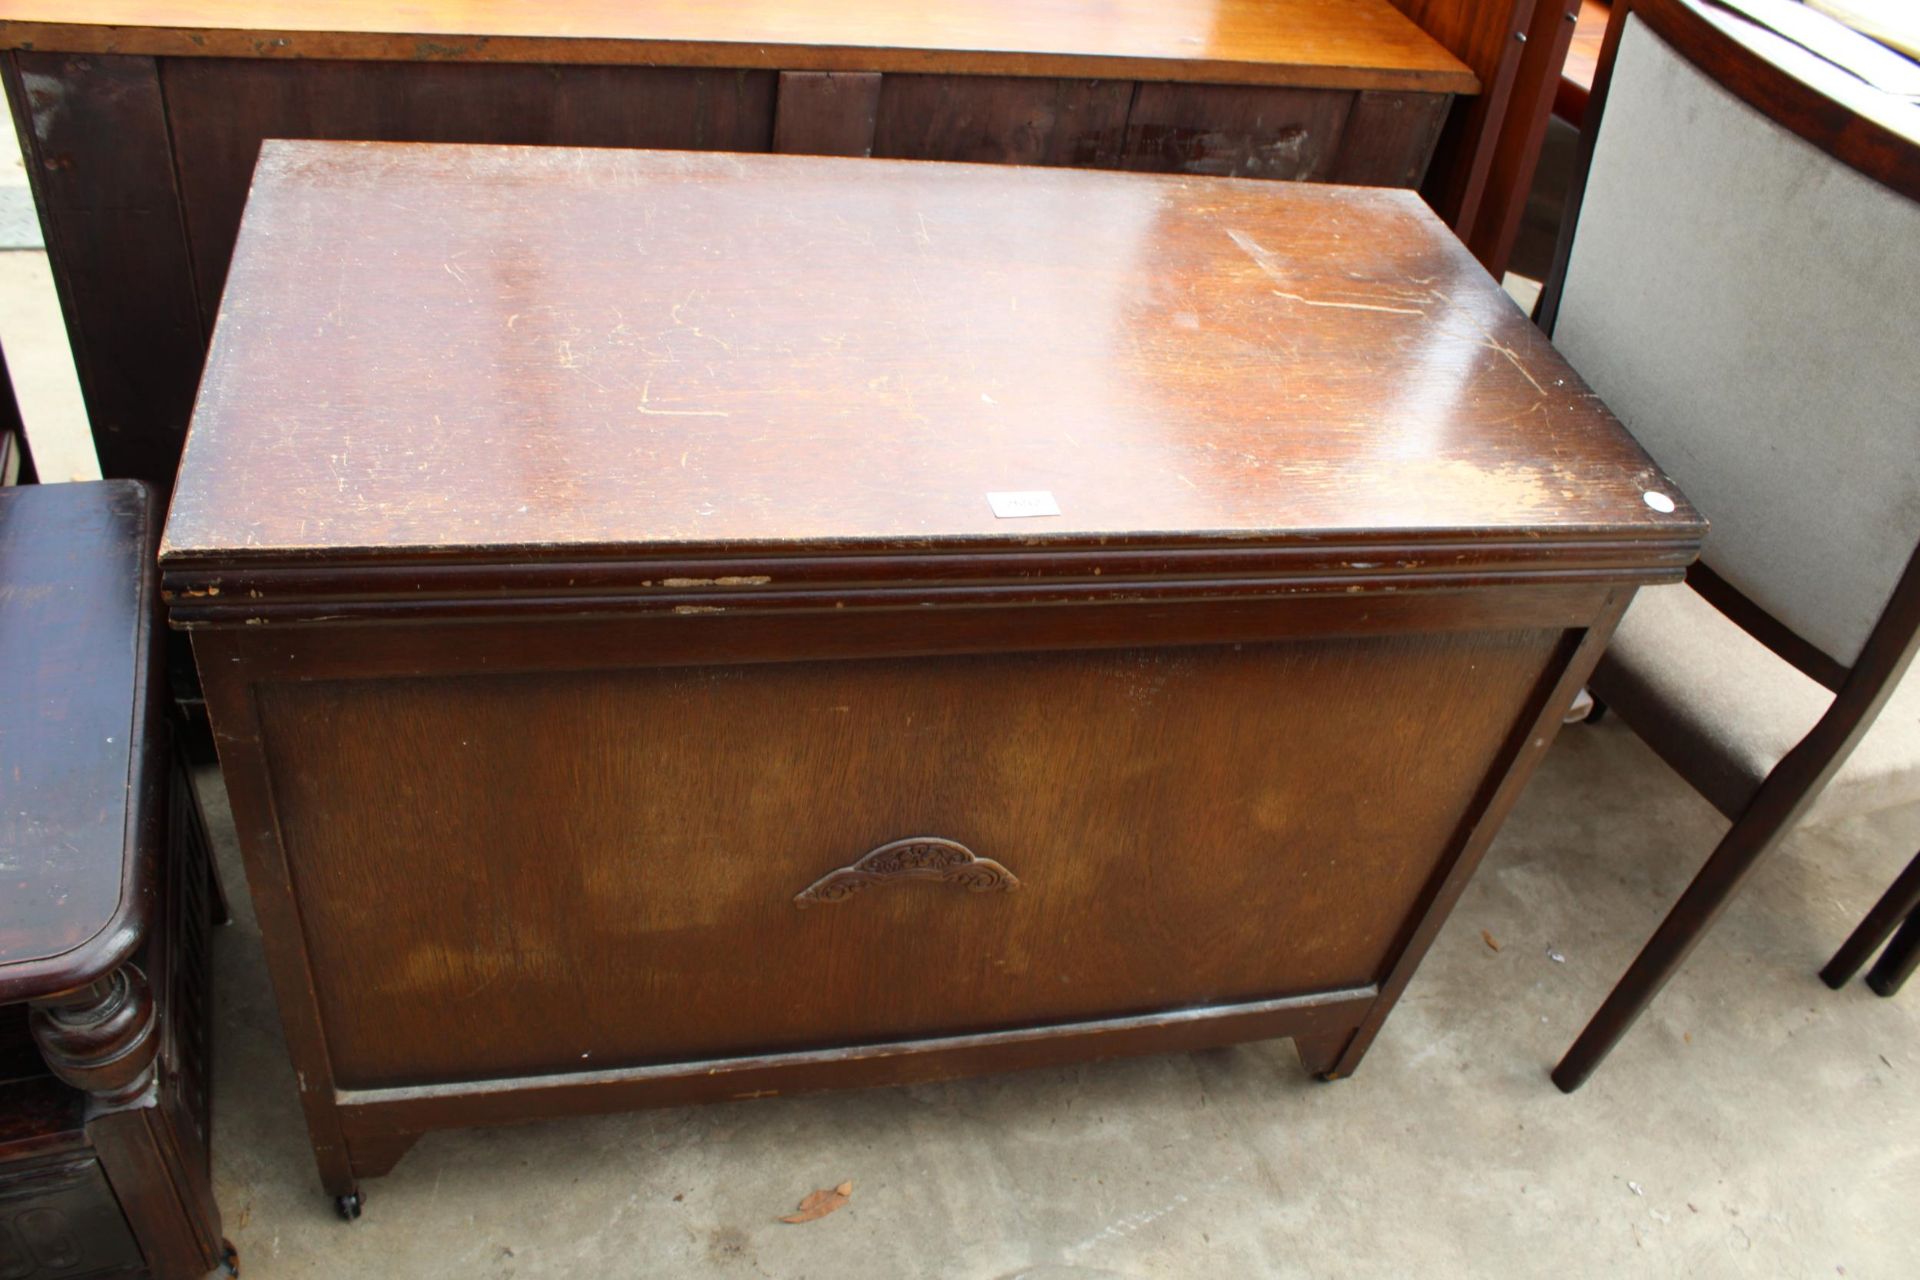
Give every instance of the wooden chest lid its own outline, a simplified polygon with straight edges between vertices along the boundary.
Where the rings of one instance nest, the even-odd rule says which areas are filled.
[[[1684,499],[1425,205],[1409,192],[1081,171],[756,155],[270,141],[263,149],[169,516],[161,559],[181,622],[290,598],[410,596],[483,568],[491,596],[564,591],[630,596],[690,582],[744,586],[1012,577],[1130,579],[1198,572],[1225,556],[1286,566],[1285,573],[1610,572],[1624,581],[1674,577],[1695,552],[1703,525]],[[1059,515],[997,514],[991,494],[1037,494]]]
[[[154,833],[146,829],[143,772],[155,758],[146,742],[155,717],[152,554],[157,529],[149,492],[135,481],[0,487],[0,1005],[79,986],[107,972],[138,944],[150,906]]]

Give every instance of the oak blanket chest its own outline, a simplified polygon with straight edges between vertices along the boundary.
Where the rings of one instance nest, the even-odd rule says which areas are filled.
[[[345,1209],[427,1129],[580,1111],[880,1083],[1288,1035],[1314,1073],[1350,1073],[1375,1035],[1638,584],[1678,579],[1704,533],[1699,516],[1413,194],[1139,175],[778,156],[271,142],[258,168],[166,530],[162,576],[174,623],[191,630],[323,1180]]]

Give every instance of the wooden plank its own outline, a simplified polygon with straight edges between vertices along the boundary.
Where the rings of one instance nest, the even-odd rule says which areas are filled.
[[[1473,93],[1478,83],[1465,66],[1384,0],[930,0],[794,0],[746,5],[690,0],[578,0],[561,7],[542,0],[503,0],[483,6],[446,0],[400,7],[382,0],[265,0],[219,6],[177,0],[0,0],[0,40],[6,47],[196,57],[607,64],[1188,80]]]
[[[194,58],[161,63],[204,320],[210,330],[262,137],[765,151],[773,138],[774,76],[770,73],[663,68],[412,65],[388,62],[277,62]]]
[[[1494,141],[1485,187],[1475,219],[1463,236],[1473,253],[1497,280],[1505,273],[1527,202],[1578,15],[1580,0],[1538,0],[1516,74],[1508,108]]]
[[[170,488],[190,412],[204,346],[188,242],[180,207],[159,79],[154,59],[129,56],[80,56],[20,51],[6,62],[6,80],[62,306],[103,475],[143,479],[165,493]]]
[[[1608,0],[1579,0],[1576,25],[1562,69],[1562,76],[1555,94],[1553,113],[1577,127],[1582,124],[1596,73],[1606,28],[1611,12]]]
[[[880,73],[796,71],[782,71],[779,76],[772,150],[784,153],[853,156],[866,156],[872,153],[882,80]]]
[[[1425,173],[1452,99],[1446,95],[1366,91],[1356,94],[1353,109],[1344,128],[1341,147],[1328,180],[1355,185],[1418,188]]]
[[[678,1105],[848,1088],[905,1084],[1140,1054],[1189,1051],[1251,1040],[1342,1032],[1371,1010],[1378,994],[1370,987],[1309,995],[983,1033],[610,1070],[340,1092],[342,1121],[355,1148],[390,1140],[393,1135],[441,1127],[515,1122],[534,1117],[588,1114],[635,1107]]]
[[[1442,218],[1458,232],[1473,225],[1491,162],[1493,147],[1505,115],[1535,0],[1393,0],[1393,4],[1473,69],[1481,88],[1478,96],[1456,99],[1440,138],[1422,192]]]
[[[1111,165],[1117,162],[1134,86],[1128,82],[973,76],[887,75],[882,85],[872,153],[878,157],[1071,166]]]
[[[1354,107],[1354,94],[1328,90],[1143,83],[1139,87],[1127,125],[1121,167],[1134,170],[1290,180],[1327,180],[1339,155],[1341,137]]]

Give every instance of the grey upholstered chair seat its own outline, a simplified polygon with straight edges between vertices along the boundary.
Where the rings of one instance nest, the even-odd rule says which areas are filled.
[[[1767,775],[1829,707],[1833,694],[1769,651],[1688,586],[1683,584],[1642,589],[1622,622],[1592,682],[1595,693],[1652,742],[1666,744],[1667,760],[1725,814],[1740,814]],[[1808,812],[1808,822],[1920,802],[1920,676],[1903,680],[1863,741]]]

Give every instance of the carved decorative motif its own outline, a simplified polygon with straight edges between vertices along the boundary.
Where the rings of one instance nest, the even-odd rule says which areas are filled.
[[[45,1061],[56,1077],[113,1105],[139,1097],[153,1082],[159,1047],[157,1007],[144,972],[128,963],[91,985],[35,1002],[28,1024]]]
[[[794,897],[797,908],[839,902],[872,885],[909,880],[939,881],[977,893],[1010,891],[1019,887],[1019,881],[1007,868],[992,859],[980,857],[958,842],[932,837],[912,837],[880,845],[852,864],[828,873]]]

